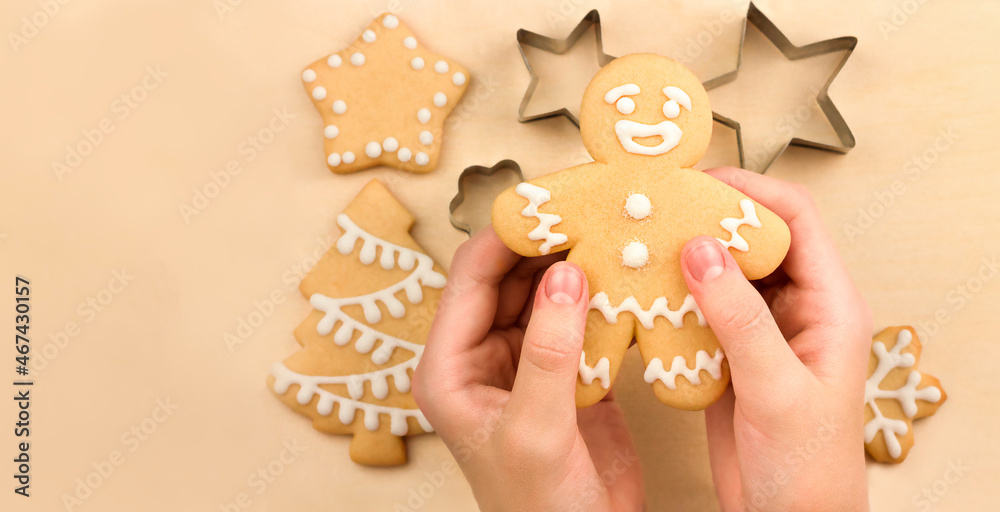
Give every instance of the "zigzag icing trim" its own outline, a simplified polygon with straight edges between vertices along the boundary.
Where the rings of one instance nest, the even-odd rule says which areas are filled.
[[[904,436],[909,429],[905,421],[884,417],[877,403],[877,399],[893,399],[897,401],[908,418],[913,418],[917,412],[917,399],[936,404],[941,398],[941,391],[936,387],[930,386],[917,390],[922,375],[917,371],[912,371],[908,376],[906,384],[895,390],[880,389],[879,385],[891,371],[897,368],[911,368],[915,363],[915,357],[909,353],[904,354],[900,352],[912,342],[912,333],[907,329],[903,329],[898,332],[896,343],[890,352],[881,341],[874,342],[872,349],[878,360],[876,369],[866,382],[865,400],[875,415],[864,427],[865,443],[871,443],[880,430],[884,437],[889,454],[894,458],[898,458],[903,451],[897,436]]]
[[[665,318],[676,328],[683,328],[683,318],[686,313],[693,312],[697,315],[698,325],[705,326],[706,322],[693,296],[689,293],[685,298],[683,304],[676,310],[671,310],[668,305],[668,300],[664,297],[656,298],[649,309],[643,309],[632,295],[624,300],[617,306],[611,306],[608,296],[605,292],[599,292],[593,296],[589,304],[589,309],[599,310],[610,324],[615,324],[620,313],[626,311],[632,313],[646,329],[653,329],[655,317],[660,316]]]
[[[584,384],[589,385],[596,379],[600,380],[601,385],[604,389],[608,389],[611,383],[610,376],[610,363],[608,357],[601,357],[593,367],[586,364],[586,357],[585,352],[582,352],[580,357],[579,370],[579,374],[581,379]]]
[[[721,349],[717,349],[714,358],[707,351],[699,350],[696,354],[694,368],[687,368],[687,359],[679,355],[674,358],[669,370],[665,370],[662,360],[654,357],[646,368],[644,375],[644,381],[651,384],[659,379],[667,388],[672,390],[676,389],[676,376],[683,376],[693,385],[701,385],[700,371],[705,370],[716,380],[721,379],[721,364],[725,357]]]
[[[393,435],[400,436],[406,435],[409,429],[407,419],[415,418],[424,431],[432,433],[433,429],[419,409],[405,409],[366,403],[351,398],[343,397],[319,388],[319,384],[330,384],[343,382],[328,382],[337,377],[308,376],[297,373],[289,369],[278,361],[271,366],[271,374],[275,379],[273,390],[280,395],[286,393],[292,384],[298,384],[300,388],[296,397],[298,403],[304,405],[309,403],[314,395],[320,396],[316,409],[319,414],[327,416],[332,413],[334,403],[339,405],[338,420],[346,426],[353,422],[358,409],[364,412],[364,425],[370,431],[378,430],[380,423],[380,414],[387,414],[390,418],[390,430]]]
[[[333,340],[338,346],[343,346],[350,342],[355,330],[360,331],[361,335],[355,343],[355,349],[362,354],[366,354],[370,352],[376,341],[381,341],[379,348],[371,352],[371,360],[378,365],[385,364],[390,358],[397,347],[411,351],[419,358],[422,354],[424,346],[385,334],[370,327],[354,319],[338,308],[328,311],[317,327],[317,332],[324,336],[330,333],[336,322],[340,320],[341,324],[334,335]]]
[[[728,241],[716,238],[727,248],[731,247],[743,252],[749,251],[749,243],[737,233],[740,226],[747,225],[757,228],[763,227],[757,216],[754,203],[749,199],[743,198],[739,204],[744,216],[740,219],[734,218],[725,218],[720,223],[723,228],[731,234],[731,239]]]
[[[515,192],[530,202],[521,212],[522,216],[535,218],[539,219],[539,225],[528,234],[528,238],[533,241],[544,240],[538,251],[543,255],[549,253],[552,247],[565,243],[569,240],[566,234],[552,232],[551,228],[562,221],[561,217],[555,214],[538,212],[538,207],[551,199],[550,191],[526,182],[522,182],[515,187]]]

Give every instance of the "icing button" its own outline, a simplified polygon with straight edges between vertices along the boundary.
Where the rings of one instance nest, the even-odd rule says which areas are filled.
[[[651,200],[644,194],[631,194],[626,200],[625,209],[628,216],[634,219],[639,220],[643,219],[649,216],[651,212]]]
[[[641,268],[647,264],[649,257],[647,246],[641,242],[631,242],[622,249],[622,263],[626,266],[632,268]]]

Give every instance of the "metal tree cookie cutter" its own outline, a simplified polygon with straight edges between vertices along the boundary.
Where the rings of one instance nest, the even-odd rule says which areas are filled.
[[[839,140],[839,145],[793,137],[779,149],[759,171],[762,175],[771,166],[790,145],[808,147],[845,154],[856,146],[856,140],[848,125],[833,103],[827,91],[855,49],[858,39],[852,36],[846,36],[817,42],[802,46],[795,46],[759,8],[751,2],[746,17],[743,22],[736,69],[704,82],[705,89],[710,90],[734,81],[737,77],[741,68],[747,25],[751,24],[782,53],[787,60],[792,61],[843,51],[847,51],[817,95],[817,102],[825,115]],[[734,130],[736,135],[741,167],[746,167],[746,155],[740,123],[734,119],[713,112],[714,120]]]
[[[530,81],[518,109],[518,121],[522,123],[559,116],[564,116],[579,128],[579,121],[573,113],[566,107],[551,111],[529,116],[524,115],[527,107],[538,85],[539,78],[533,69],[524,50],[525,46],[533,47],[546,52],[558,55],[562,55],[569,51],[590,27],[594,27],[596,42],[596,54],[598,64],[602,67],[616,58],[604,53],[600,17],[596,9],[588,12],[567,37],[563,39],[552,38],[523,29],[519,29],[516,36],[520,53],[530,76]]]
[[[458,179],[457,193],[452,199],[449,206],[449,218],[451,223],[454,227],[470,236],[473,234],[472,226],[468,223],[458,219],[455,214],[464,202],[466,198],[465,187],[466,178],[475,175],[487,177],[492,177],[500,171],[507,170],[514,172],[518,178],[518,182],[524,181],[524,176],[519,165],[515,161],[508,159],[504,159],[490,167],[480,166],[470,166],[463,170]]]

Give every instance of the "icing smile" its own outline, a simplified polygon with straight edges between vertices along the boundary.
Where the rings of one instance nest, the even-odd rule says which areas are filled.
[[[615,132],[621,144],[628,153],[654,156],[664,154],[677,146],[683,134],[680,128],[674,123],[668,120],[652,125],[645,124],[627,120],[618,120],[615,125]],[[657,136],[662,137],[662,142],[654,146],[646,146],[637,142],[636,138],[652,137]]]

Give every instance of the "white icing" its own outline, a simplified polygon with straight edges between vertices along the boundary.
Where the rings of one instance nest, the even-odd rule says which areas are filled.
[[[693,110],[691,100],[687,93],[681,89],[674,86],[667,86],[662,91],[670,100],[665,102],[663,108],[663,112],[665,116],[671,119],[678,117],[680,113],[680,105],[689,111]]]
[[[641,242],[635,241],[626,245],[622,250],[622,264],[630,268],[640,268],[646,265],[649,259],[649,255],[647,245]]]
[[[406,162],[409,161],[412,155],[411,150],[408,148],[404,147],[400,149],[397,154],[397,158],[402,162]]]
[[[326,98],[326,90],[323,86],[318,86],[312,90],[312,97],[316,100],[322,100]]]
[[[743,213],[743,217],[739,219],[733,218],[725,218],[720,223],[723,228],[731,234],[731,238],[728,242],[717,238],[722,245],[727,248],[731,247],[743,252],[749,251],[749,244],[743,237],[738,234],[738,228],[743,225],[748,225],[759,229],[762,225],[756,214],[754,203],[749,199],[744,198],[740,202],[740,207]]]
[[[417,115],[418,121],[422,124],[427,124],[431,118],[431,114],[428,108],[422,108],[418,110]]]
[[[366,155],[371,158],[376,158],[380,156],[382,152],[381,144],[375,141],[372,141],[366,144],[365,151]]]
[[[376,41],[376,36],[375,32],[369,29],[370,30],[365,30],[362,35],[362,39],[366,42],[368,43],[372,43]]]
[[[364,354],[371,352],[371,360],[376,364],[385,364],[391,357],[396,347],[408,350],[418,355],[422,354],[423,346],[388,335],[374,329],[354,319],[338,308],[327,313],[333,321],[317,326],[317,332],[324,336],[333,331],[333,327],[339,320],[341,324],[334,334],[333,341],[339,346],[344,346],[350,342],[355,331],[359,331],[360,335],[354,346],[359,353]],[[379,348],[371,351],[377,341],[381,341]]]
[[[595,309],[603,314],[608,323],[613,324],[617,323],[617,317],[622,312],[630,312],[636,317],[644,328],[653,330],[655,317],[661,316],[665,318],[676,328],[683,328],[683,318],[687,313],[692,312],[696,314],[699,326],[707,325],[703,315],[694,298],[690,293],[686,296],[681,306],[676,310],[671,310],[668,305],[668,300],[664,297],[658,297],[648,309],[643,309],[633,295],[624,300],[617,306],[611,306],[608,296],[605,292],[600,292],[593,296],[589,304],[589,309]]]
[[[442,60],[438,60],[434,65],[434,69],[436,72],[441,74],[445,73],[449,70],[449,66],[447,62]]]
[[[425,130],[419,133],[419,139],[420,143],[426,146],[432,144],[434,139],[433,134],[429,131]]]
[[[696,386],[701,384],[700,371],[705,370],[716,380],[721,379],[721,365],[725,356],[721,349],[717,349],[713,358],[707,351],[700,350],[696,353],[694,368],[688,368],[686,358],[679,355],[673,359],[669,370],[665,369],[661,358],[652,358],[644,374],[644,381],[650,384],[659,379],[668,389],[676,390],[676,377],[682,376],[688,380],[691,384]]]
[[[619,86],[618,86],[611,89],[607,92],[604,98],[605,102],[610,105],[616,103],[620,97],[640,94],[641,91],[638,85],[634,84],[624,84]]]
[[[388,137],[383,140],[382,147],[386,152],[395,152],[398,148],[398,140],[392,137]]]
[[[680,128],[671,121],[663,121],[657,124],[651,125],[628,120],[620,120],[615,123],[615,131],[620,143],[627,152],[635,154],[654,156],[666,153],[677,146],[683,134]],[[662,138],[661,142],[655,146],[645,146],[635,141],[634,138],[658,136]]]
[[[351,64],[355,66],[360,66],[364,64],[366,60],[364,55],[360,52],[356,52],[351,55],[350,60]]]
[[[337,114],[345,114],[347,107],[346,103],[342,100],[335,100],[332,105],[332,111]]]
[[[442,92],[437,92],[433,97],[433,103],[438,107],[444,107],[447,102],[447,96]]]
[[[390,13],[383,18],[382,23],[386,28],[393,29],[397,28],[399,24],[399,19]]]
[[[315,71],[311,69],[306,69],[302,74],[302,78],[304,82],[310,83],[316,80],[317,76]]]
[[[908,430],[906,422],[885,417],[877,404],[877,399],[895,399],[909,419],[916,415],[918,408],[916,400],[936,403],[941,400],[941,391],[936,387],[930,386],[917,390],[922,375],[916,371],[911,371],[904,386],[894,390],[879,389],[879,385],[895,368],[911,368],[915,363],[915,356],[901,351],[912,343],[912,333],[907,329],[901,329],[898,334],[895,345],[891,351],[887,350],[884,343],[877,341],[872,345],[872,352],[876,355],[877,361],[876,369],[866,382],[865,401],[875,415],[864,427],[865,443],[871,443],[880,430],[883,434],[888,452],[894,458],[898,458],[902,453],[902,448],[897,436],[905,436]]]
[[[415,163],[421,166],[427,165],[429,162],[429,156],[424,152],[418,152],[414,158]]]
[[[582,351],[579,366],[579,374],[582,382],[587,385],[592,384],[595,379],[600,380],[602,388],[609,389],[611,383],[610,374],[610,363],[608,357],[601,357],[593,367],[586,364],[586,355]]]
[[[460,72],[455,72],[452,77],[452,81],[454,85],[459,86],[463,85],[466,81],[466,77],[464,73]]]
[[[638,193],[636,194],[631,194],[626,200],[625,209],[628,216],[634,219],[639,220],[646,218],[651,214],[651,200],[644,194]]]
[[[341,161],[341,156],[337,153],[331,153],[327,159],[328,164],[333,167],[340,165]]]
[[[367,403],[334,394],[319,387],[327,377],[306,376],[292,371],[281,363],[274,363],[271,368],[271,373],[275,380],[273,388],[276,393],[284,394],[293,383],[301,386],[295,398],[302,405],[308,404],[314,396],[319,396],[316,411],[325,416],[332,413],[334,402],[339,406],[338,420],[345,425],[351,424],[354,420],[358,409],[364,412],[364,426],[371,431],[377,430],[380,423],[380,414],[387,414],[390,419],[390,430],[393,435],[402,436],[408,433],[408,418],[415,418],[423,430],[429,432],[434,431],[419,409],[406,409]]]
[[[342,65],[342,60],[341,56],[335,54],[328,57],[327,62],[328,66],[335,68]]]
[[[617,109],[620,113],[624,115],[628,115],[634,112],[635,106],[635,102],[631,98],[625,97],[621,97],[615,104]]]
[[[422,70],[425,64],[424,61],[421,57],[416,57],[411,60],[411,67],[416,70]]]
[[[409,36],[403,39],[403,46],[409,49],[415,49],[417,46],[417,42],[415,38],[411,36]]]
[[[539,219],[539,225],[528,234],[528,238],[533,241],[544,240],[539,248],[539,252],[544,255],[549,253],[552,247],[560,245],[567,242],[569,237],[565,234],[552,232],[551,228],[563,220],[558,214],[540,213],[537,208],[550,200],[551,196],[548,190],[526,182],[522,182],[515,187],[515,193],[528,200],[529,204],[521,211],[521,216],[532,217]]]
[[[333,125],[327,125],[324,129],[324,136],[331,139],[339,135],[339,130],[337,126]]]
[[[343,155],[342,159],[344,163],[349,164],[354,162],[355,158],[355,156],[353,152],[348,151],[343,154]]]

